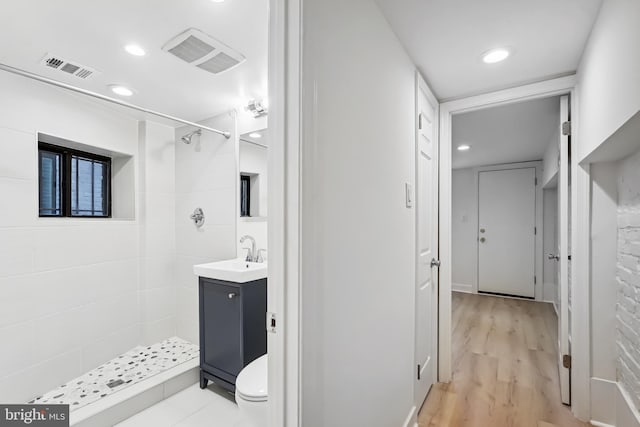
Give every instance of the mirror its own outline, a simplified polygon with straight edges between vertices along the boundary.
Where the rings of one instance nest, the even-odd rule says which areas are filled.
[[[267,218],[268,214],[267,203],[268,199],[267,195],[268,179],[267,167],[268,159],[268,133],[266,128],[242,134],[239,141],[239,157],[238,161],[239,173],[238,198],[239,207],[237,233],[239,238],[247,234],[255,238],[257,249],[267,249]],[[240,244],[237,256],[243,256],[245,252]]]

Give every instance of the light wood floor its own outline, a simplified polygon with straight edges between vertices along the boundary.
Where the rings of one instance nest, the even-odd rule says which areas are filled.
[[[591,425],[578,421],[560,401],[557,359],[557,320],[552,305],[537,302],[454,292],[452,324],[453,380],[450,384],[435,384],[418,416],[419,427],[570,427]]]

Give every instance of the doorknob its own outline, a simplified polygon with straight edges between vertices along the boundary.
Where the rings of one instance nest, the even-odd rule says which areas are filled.
[[[441,263],[441,261],[434,258],[431,261],[430,266],[433,267],[440,267]]]
[[[558,255],[553,254],[549,254],[547,255],[549,260],[553,260],[558,261],[560,260],[560,256]]]

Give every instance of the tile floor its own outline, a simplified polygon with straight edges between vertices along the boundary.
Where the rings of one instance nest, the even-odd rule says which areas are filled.
[[[28,403],[44,404],[48,403],[69,404],[71,412],[75,410],[144,380],[192,359],[199,357],[199,349],[197,345],[176,337],[172,337],[164,341],[147,346],[139,346],[72,380],[67,383],[36,398]]]
[[[249,427],[242,418],[237,406],[234,401],[232,395],[214,385],[210,385],[206,390],[200,390],[198,383],[190,387],[118,424],[117,427],[145,427],[149,426],[160,427]]]

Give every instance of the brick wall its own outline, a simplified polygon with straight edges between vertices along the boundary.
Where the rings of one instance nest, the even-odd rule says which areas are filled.
[[[640,409],[640,152],[637,153],[620,162],[618,182],[618,231],[617,276],[618,287],[617,304],[617,344],[618,356],[617,373],[618,379],[634,401],[636,408]]]

